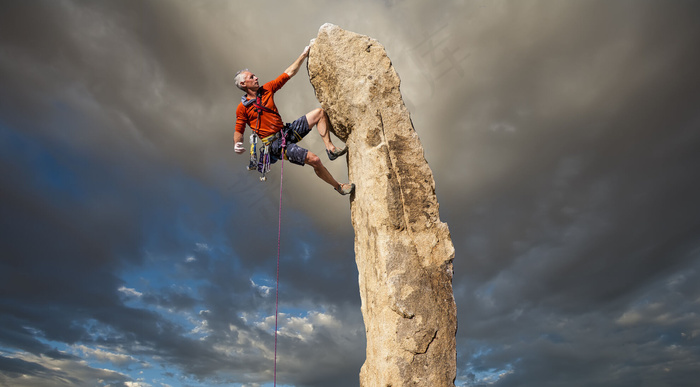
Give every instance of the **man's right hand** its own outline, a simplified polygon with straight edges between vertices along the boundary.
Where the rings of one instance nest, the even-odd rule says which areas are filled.
[[[246,150],[242,142],[236,142],[234,148],[234,152],[238,154],[241,154],[245,152]]]

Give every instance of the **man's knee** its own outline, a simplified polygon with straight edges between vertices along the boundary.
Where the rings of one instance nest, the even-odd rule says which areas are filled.
[[[315,168],[316,168],[322,165],[319,157],[313,153],[312,152],[308,152],[306,158],[305,163]]]
[[[311,127],[315,125],[323,118],[325,114],[322,108],[317,108],[306,114],[306,116],[310,127]]]

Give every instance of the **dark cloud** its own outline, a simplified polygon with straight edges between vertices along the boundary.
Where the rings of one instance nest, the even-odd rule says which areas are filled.
[[[21,387],[50,387],[58,384],[84,387],[107,384],[119,387],[127,386],[126,382],[129,378],[124,375],[111,371],[90,368],[79,362],[71,360],[63,360],[43,358],[30,358],[25,359],[0,356],[0,384]],[[47,366],[39,364],[37,360],[44,362]]]
[[[460,363],[475,371],[502,370],[501,385],[634,385],[645,379],[656,385],[690,383],[696,372],[675,354],[698,353],[695,339],[667,342],[671,338],[691,337],[697,323],[684,310],[695,305],[698,294],[692,290],[678,297],[686,301],[678,309],[662,307],[678,325],[648,320],[643,331],[621,324],[626,311],[657,297],[671,278],[695,276],[698,243],[697,198],[699,187],[692,178],[698,163],[695,150],[700,140],[695,130],[698,118],[690,106],[699,100],[695,68],[700,60],[691,47],[693,39],[679,41],[678,36],[699,36],[686,8],[652,2],[641,8],[624,2],[611,7],[593,2],[555,7],[510,6],[498,12],[509,20],[490,25],[479,35],[462,30],[464,39],[476,42],[465,69],[478,68],[466,87],[442,107],[446,118],[458,117],[455,134],[462,149],[442,153],[456,156],[452,160],[437,158],[437,162],[464,162],[467,168],[437,168],[436,180],[460,185],[464,195],[446,195],[440,204],[460,210],[442,215],[450,225],[458,254],[455,264],[462,348],[474,347],[460,356]]]
[[[244,170],[245,160],[232,154],[233,110],[241,93],[232,85],[235,71],[248,66],[265,81],[274,78],[295,59],[325,21],[378,39],[386,48],[402,80],[402,91],[437,182],[437,193],[456,248],[454,288],[459,311],[459,385],[692,385],[698,378],[700,323],[697,316],[700,185],[693,178],[700,166],[697,105],[700,100],[697,6],[691,1],[485,2],[324,2],[311,7],[298,2],[238,4],[188,1],[102,2],[66,1],[8,2],[0,15],[0,308],[0,384],[95,386],[99,384],[198,385],[269,382],[272,378],[278,167],[265,185]],[[338,198],[306,168],[284,167],[278,379],[295,386],[356,385],[365,347],[347,201]],[[319,105],[303,71],[276,95],[283,116],[291,120]],[[337,162],[327,166],[340,179],[347,178],[346,166]],[[311,135],[305,142],[312,152],[322,148],[319,139]]]

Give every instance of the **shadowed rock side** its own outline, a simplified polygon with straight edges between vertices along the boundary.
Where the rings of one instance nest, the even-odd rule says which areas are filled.
[[[440,221],[433,176],[425,159],[422,146],[413,126],[399,90],[400,81],[383,46],[372,38],[344,30],[335,25],[324,24],[312,45],[308,61],[309,76],[321,105],[329,115],[333,132],[349,145],[348,162],[349,179],[358,186],[351,199],[351,212],[355,235],[355,251],[367,341],[366,361],[360,373],[360,385],[366,387],[437,386],[453,386],[456,374],[456,309],[452,288],[454,250],[447,225]]]

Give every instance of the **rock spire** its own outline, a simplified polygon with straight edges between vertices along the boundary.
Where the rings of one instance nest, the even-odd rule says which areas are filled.
[[[308,61],[309,76],[317,97],[330,119],[333,133],[348,144],[348,172],[350,180],[356,184],[356,191],[351,197],[351,213],[355,236],[355,252],[367,340],[366,360],[360,372],[360,385],[364,387],[453,386],[456,374],[456,308],[452,288],[454,250],[447,224],[440,221],[432,172],[425,159],[423,149],[399,90],[400,80],[383,46],[372,38],[344,30],[332,24],[324,24],[312,44]]]

